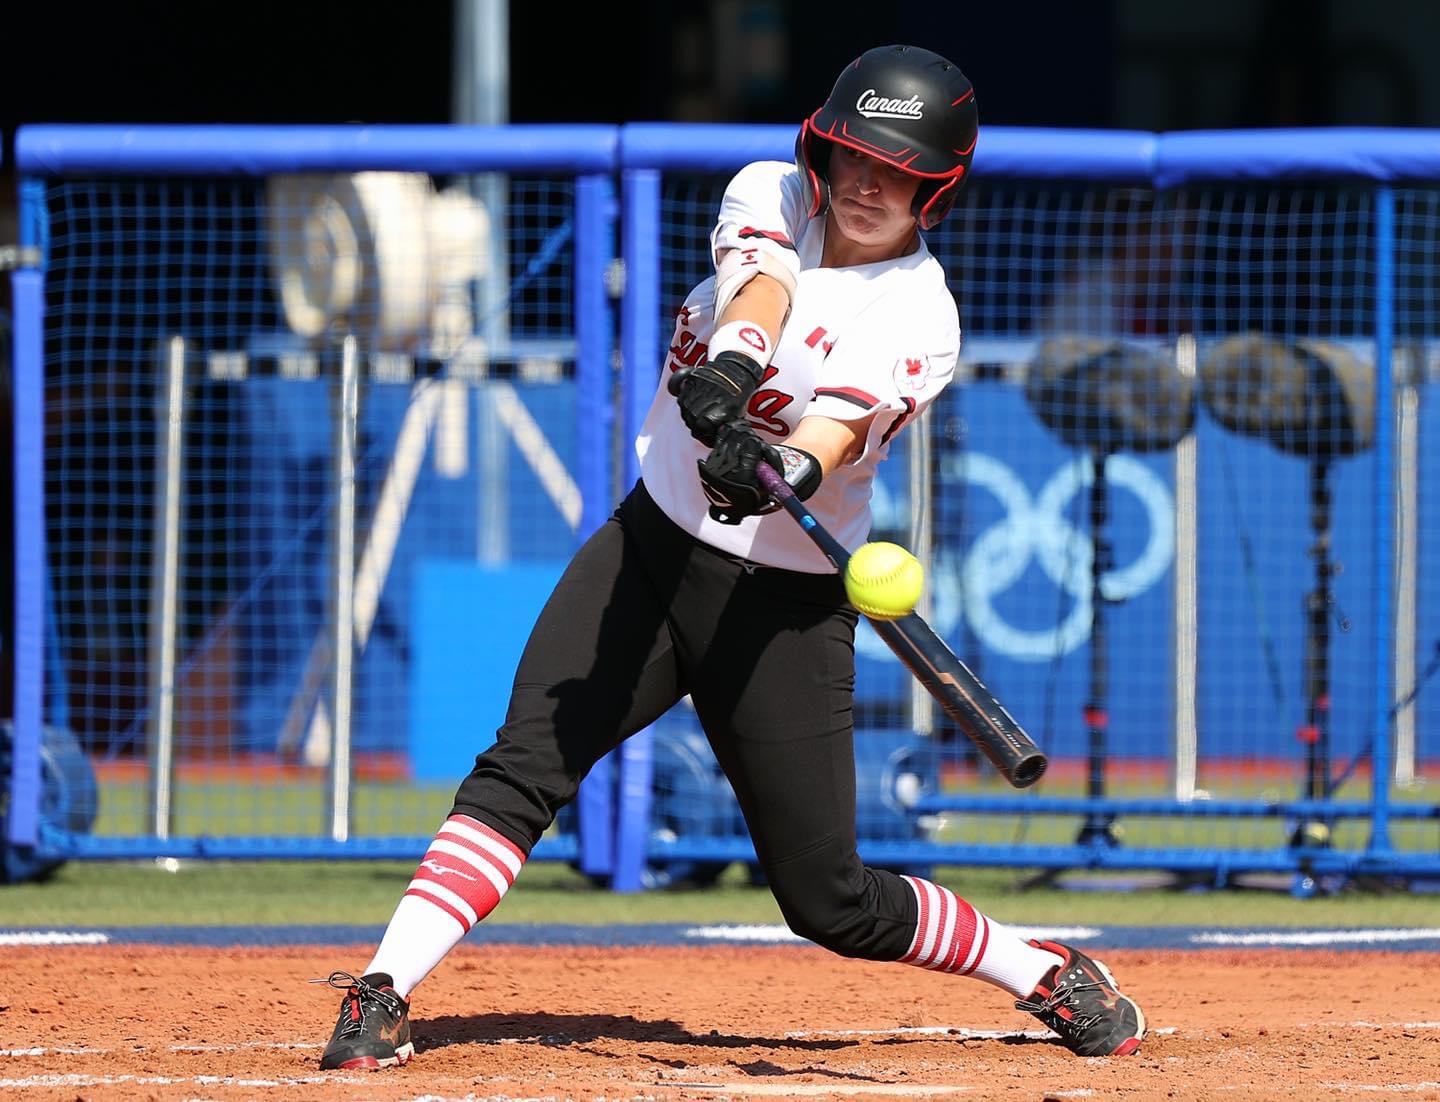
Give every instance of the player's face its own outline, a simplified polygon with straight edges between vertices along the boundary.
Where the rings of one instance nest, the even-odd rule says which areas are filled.
[[[866,154],[836,144],[830,158],[828,176],[833,224],[849,241],[863,249],[870,261],[903,254],[910,246],[916,226],[911,206],[920,181],[915,177]]]

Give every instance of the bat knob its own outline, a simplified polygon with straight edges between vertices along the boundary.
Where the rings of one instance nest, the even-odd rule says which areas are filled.
[[[693,370],[688,367],[682,367],[671,373],[667,381],[667,387],[668,393],[672,396],[678,397],[683,386],[685,380]]]

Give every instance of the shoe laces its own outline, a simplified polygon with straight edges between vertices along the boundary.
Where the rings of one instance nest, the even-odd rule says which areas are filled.
[[[1058,982],[1047,997],[1039,1001],[1031,999],[1020,1000],[1015,1003],[1016,1009],[1033,1014],[1057,1032],[1064,1036],[1079,1036],[1103,1020],[1103,1013],[1077,1014],[1080,1004],[1076,996],[1088,989],[1103,989],[1105,985],[1095,980],[1075,984]],[[1071,1015],[1067,1018],[1059,1013],[1062,1008],[1070,1009]]]
[[[364,980],[344,971],[334,971],[325,980],[312,980],[311,983],[324,983],[335,989],[347,991],[347,998],[342,1007],[342,1015],[352,1002],[356,1009],[348,1014],[344,1025],[340,1030],[337,1039],[348,1039],[363,1032],[365,1024],[365,1015],[368,1008],[377,1004],[393,1016],[399,1017],[403,1010],[403,1005],[398,996],[375,987]]]

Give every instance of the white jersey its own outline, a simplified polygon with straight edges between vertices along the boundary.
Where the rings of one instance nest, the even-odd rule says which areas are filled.
[[[848,422],[875,414],[861,457],[828,475],[807,505],[820,522],[852,551],[868,539],[871,526],[870,499],[875,470],[902,428],[921,413],[953,377],[961,344],[958,316],[941,267],[922,242],[914,252],[894,259],[850,267],[820,268],[826,218],[806,218],[797,169],[782,162],[756,162],[739,171],[726,190],[711,241],[713,251],[753,247],[759,237],[797,249],[801,269],[790,313],[768,368],[748,407],[748,419],[766,443],[782,443],[807,414]],[[790,517],[780,512],[744,518],[737,526],[711,520],[696,465],[708,450],[691,436],[666,385],[671,372],[705,362],[714,322],[714,277],[695,286],[680,309],[659,387],[636,442],[644,484],[661,509],[682,529],[724,552],[763,565],[810,573],[829,573],[835,569]]]

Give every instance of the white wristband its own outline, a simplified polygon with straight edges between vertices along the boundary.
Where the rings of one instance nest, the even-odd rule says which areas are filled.
[[[720,352],[731,351],[739,352],[756,361],[763,370],[770,362],[773,352],[772,342],[762,328],[748,321],[735,321],[722,326],[712,335],[708,349],[708,357],[713,360]]]

